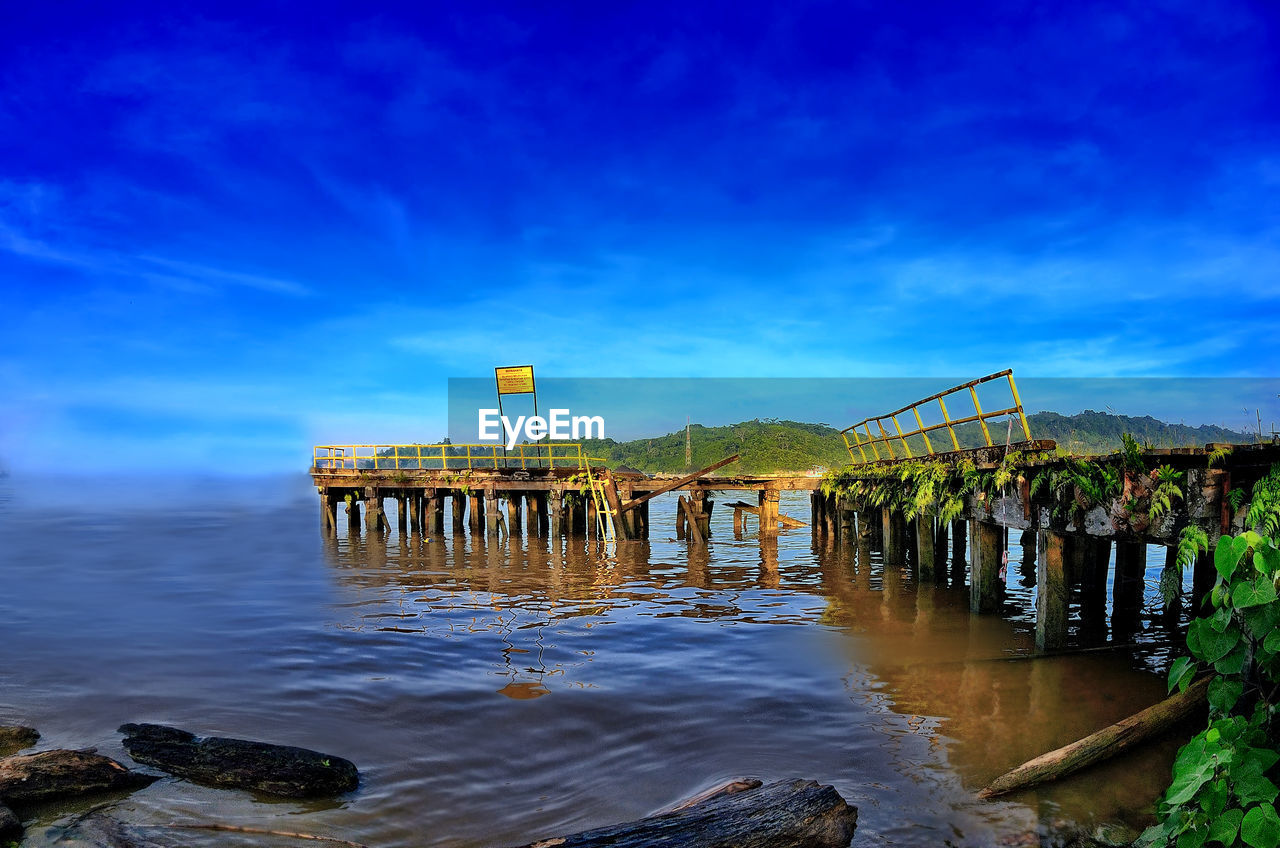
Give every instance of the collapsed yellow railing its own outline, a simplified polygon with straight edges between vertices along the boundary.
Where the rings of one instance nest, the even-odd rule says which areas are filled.
[[[940,392],[885,415],[868,418],[841,431],[847,449],[854,463],[890,459],[909,458],[913,456],[908,439],[914,436],[921,436],[928,455],[936,454],[928,434],[945,428],[949,434],[953,450],[960,451],[961,447],[955,432],[956,427],[976,421],[980,424],[986,446],[994,446],[986,422],[991,419],[1017,414],[1027,441],[1031,441],[1032,437],[1011,370],[1007,369]],[[1010,408],[983,412],[976,389],[978,385],[1002,378],[1006,378],[1014,403]],[[952,420],[944,400],[949,396],[966,390],[976,411],[973,415]],[[943,422],[926,426],[920,414],[921,407],[935,401],[939,404]],[[912,412],[918,428],[904,432],[897,417],[907,412]],[[894,450],[896,441],[904,454],[900,457]],[[894,433],[887,432],[885,422],[891,423]],[[888,456],[881,456],[880,445],[885,448]],[[873,459],[868,459],[867,448],[872,452]],[[878,436],[871,429],[873,423],[878,431]]]
[[[586,469],[588,459],[581,444],[556,443],[522,444],[506,450],[501,444],[444,444],[383,445],[332,445],[314,446],[312,467],[316,470],[461,470],[512,468],[522,469],[574,467]]]

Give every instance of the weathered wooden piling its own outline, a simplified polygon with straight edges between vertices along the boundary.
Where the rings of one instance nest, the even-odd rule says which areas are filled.
[[[767,535],[777,534],[778,529],[778,523],[780,490],[773,487],[768,487],[759,492],[759,513],[760,535]]]
[[[1050,530],[1043,530],[1038,533],[1037,550],[1036,646],[1039,651],[1059,650],[1065,646],[1067,634],[1069,592],[1067,572],[1068,552],[1073,542],[1061,534]]]
[[[936,578],[936,544],[937,538],[935,517],[933,513],[927,512],[916,517],[917,541],[917,551],[916,564],[917,578],[920,583],[932,584]]]
[[[485,498],[483,492],[471,492],[468,497],[470,504],[469,527],[474,534],[481,530],[484,526],[485,516]]]
[[[970,592],[970,612],[985,614],[998,612],[1001,606],[1003,585],[1000,579],[1004,552],[1003,542],[1004,536],[1002,526],[987,521],[975,520],[973,524],[973,553],[971,565]]]
[[[507,518],[506,526],[509,534],[514,535],[519,535],[523,534],[522,509],[523,494],[517,492],[508,492],[506,496]]]
[[[953,562],[962,563],[966,562],[967,538],[967,531],[968,523],[962,519],[954,519],[950,524],[952,549],[951,558]]]
[[[458,534],[462,533],[466,527],[466,515],[467,497],[465,493],[461,491],[454,491],[452,494],[452,500],[451,521],[453,533]]]

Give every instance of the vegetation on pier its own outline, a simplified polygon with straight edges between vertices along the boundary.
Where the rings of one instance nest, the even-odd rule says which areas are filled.
[[[1144,834],[1139,844],[1195,848],[1207,844],[1269,848],[1280,846],[1280,819],[1275,806],[1280,790],[1275,783],[1280,743],[1280,601],[1276,592],[1280,579],[1280,549],[1274,534],[1280,525],[1280,464],[1253,486],[1248,520],[1253,529],[1234,537],[1222,535],[1213,551],[1217,580],[1205,603],[1211,610],[1190,624],[1187,639],[1190,656],[1177,660],[1169,672],[1170,687],[1185,690],[1199,671],[1209,672],[1208,698],[1210,710],[1207,726],[1180,750],[1173,767],[1173,779],[1159,806],[1159,822]],[[1200,542],[1184,533],[1185,552],[1194,556]]]
[[[691,461],[686,463],[686,434],[683,429],[661,436],[622,442],[608,439],[585,442],[589,454],[605,459],[612,467],[621,464],[647,472],[677,472],[706,465],[733,452],[742,456],[737,468],[743,473],[774,473],[843,468],[850,460],[839,430],[825,424],[769,419],[758,419],[720,427],[692,424],[687,435]],[[1164,423],[1150,417],[1136,418],[1089,410],[1069,417],[1049,411],[1027,417],[1034,437],[1054,440],[1065,450],[1074,454],[1104,454],[1124,448],[1124,435],[1130,434],[1135,443],[1159,448],[1203,446],[1211,442],[1250,442],[1257,436],[1210,425],[1198,427]],[[977,422],[954,428],[961,447],[972,448],[986,444]],[[918,436],[909,441],[915,454],[928,454]],[[991,437],[999,443],[1006,434],[1002,425]],[[942,448],[935,438],[934,450]],[[1021,433],[1016,424],[1013,433]]]

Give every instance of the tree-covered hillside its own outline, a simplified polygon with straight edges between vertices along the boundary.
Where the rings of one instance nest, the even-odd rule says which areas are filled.
[[[621,465],[647,472],[679,472],[704,467],[737,452],[743,458],[730,469],[739,473],[801,472],[843,466],[850,461],[839,430],[827,426],[790,421],[759,419],[713,428],[697,424],[690,426],[691,463],[686,463],[686,431],[624,442],[608,439],[585,442],[589,455],[605,459],[612,468]],[[1195,427],[1161,422],[1151,417],[1130,417],[1089,410],[1070,417],[1047,411],[1027,417],[1033,438],[1055,440],[1059,446],[1076,454],[1105,454],[1120,448],[1122,433],[1132,434],[1140,444],[1156,447],[1202,446],[1210,442],[1253,442],[1257,436],[1210,425]],[[956,428],[961,447],[976,447],[984,443],[980,427],[975,423]],[[993,442],[1004,443],[1011,433],[1004,420],[988,424]],[[944,429],[930,436],[935,451],[950,448],[950,438]],[[1012,428],[1012,441],[1022,440],[1021,427],[1016,421]],[[914,452],[924,453],[924,443],[917,437],[912,440]]]

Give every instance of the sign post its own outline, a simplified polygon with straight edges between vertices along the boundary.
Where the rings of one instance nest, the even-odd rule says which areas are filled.
[[[507,434],[505,420],[502,408],[502,396],[508,394],[533,394],[534,416],[538,415],[536,391],[532,364],[524,366],[500,367],[495,368],[495,376],[500,420],[502,421],[503,443],[503,454],[505,460],[506,454]]]

